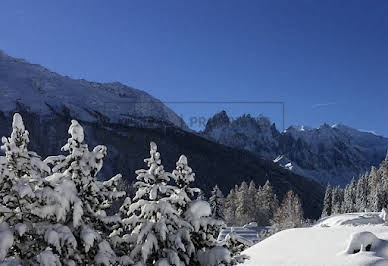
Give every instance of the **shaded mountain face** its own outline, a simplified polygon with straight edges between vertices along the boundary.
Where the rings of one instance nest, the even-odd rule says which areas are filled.
[[[352,177],[357,177],[369,170],[372,165],[378,165],[385,157],[388,147],[388,139],[371,133],[361,131],[342,125],[329,126],[325,124],[317,128],[310,128],[302,126],[289,127],[285,132],[280,133],[272,123],[265,117],[254,118],[249,116],[243,116],[233,121],[229,121],[228,115],[224,111],[217,114],[209,120],[202,134],[207,137],[225,145],[250,151],[266,159],[270,160],[300,175],[312,178],[323,184],[342,185],[348,184]]]
[[[189,159],[189,163],[196,173],[196,184],[207,193],[217,183],[225,194],[238,183],[253,180],[258,185],[263,185],[268,178],[280,198],[291,188],[301,196],[306,217],[319,218],[324,189],[316,182],[297,175],[275,164],[271,161],[261,159],[249,151],[232,148],[207,139],[190,132],[178,116],[159,101],[146,93],[118,83],[98,83],[81,80],[76,80],[56,74],[38,65],[34,65],[19,59],[15,59],[0,52],[0,90],[3,97],[0,98],[0,136],[8,136],[11,131],[11,119],[14,112],[18,112],[22,115],[31,140],[29,149],[37,152],[43,157],[60,154],[60,149],[67,141],[67,132],[71,119],[77,119],[85,129],[86,141],[90,148],[100,144],[107,145],[108,152],[100,178],[105,179],[117,173],[121,173],[128,184],[136,180],[135,170],[145,167],[143,159],[149,157],[149,142],[153,140],[157,143],[162,156],[163,163],[168,171],[172,171],[180,155],[185,154]]]

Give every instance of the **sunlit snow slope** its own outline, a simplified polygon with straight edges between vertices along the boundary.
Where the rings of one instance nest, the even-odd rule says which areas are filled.
[[[243,252],[251,258],[242,265],[248,266],[269,265],[328,266],[343,266],[350,265],[354,266],[363,265],[388,265],[388,226],[384,225],[384,222],[379,213],[357,213],[353,214],[346,214],[333,216],[320,221],[314,226],[309,228],[291,229],[280,232],[257,244]],[[370,243],[370,251],[367,251]]]
[[[36,64],[32,64],[21,59],[17,59],[9,56],[0,50],[0,105],[3,112],[14,110],[17,104],[25,106],[32,112],[42,115],[49,114],[53,112],[64,113],[79,120],[92,122],[99,121],[105,121],[113,123],[133,124],[137,122],[141,123],[143,118],[153,118],[168,122],[180,127],[186,128],[183,120],[161,102],[143,91],[129,87],[117,82],[113,83],[103,83],[91,82],[81,79],[73,79],[69,77],[60,75]]]

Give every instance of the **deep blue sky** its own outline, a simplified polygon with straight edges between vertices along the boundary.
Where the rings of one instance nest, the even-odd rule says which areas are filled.
[[[286,125],[297,124],[317,126],[323,123],[343,123],[359,129],[371,130],[388,137],[388,1],[341,0],[325,1],[258,1],[216,0],[110,1],[95,0],[37,1],[0,0],[0,48],[10,55],[43,65],[61,74],[96,81],[118,81],[143,90],[164,101],[194,100],[219,101],[253,100],[262,101],[286,101]],[[281,110],[279,106],[227,105],[169,105],[186,119],[193,115],[207,115],[220,109],[226,109],[234,115],[244,112],[268,115],[281,129]]]

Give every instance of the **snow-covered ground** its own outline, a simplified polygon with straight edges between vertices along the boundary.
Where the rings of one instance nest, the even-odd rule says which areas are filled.
[[[322,219],[316,223],[313,227],[305,228],[291,229],[280,232],[255,245],[243,252],[251,258],[242,264],[246,266],[269,265],[327,266],[364,265],[388,265],[388,226],[384,226],[384,220],[380,217],[380,213],[354,213],[338,215]]]

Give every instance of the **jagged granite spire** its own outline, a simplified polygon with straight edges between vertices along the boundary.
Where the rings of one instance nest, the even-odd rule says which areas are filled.
[[[230,124],[230,119],[225,110],[222,111],[214,115],[213,117],[208,120],[204,131],[205,133],[205,134],[210,132],[216,128],[221,128],[228,127]]]

